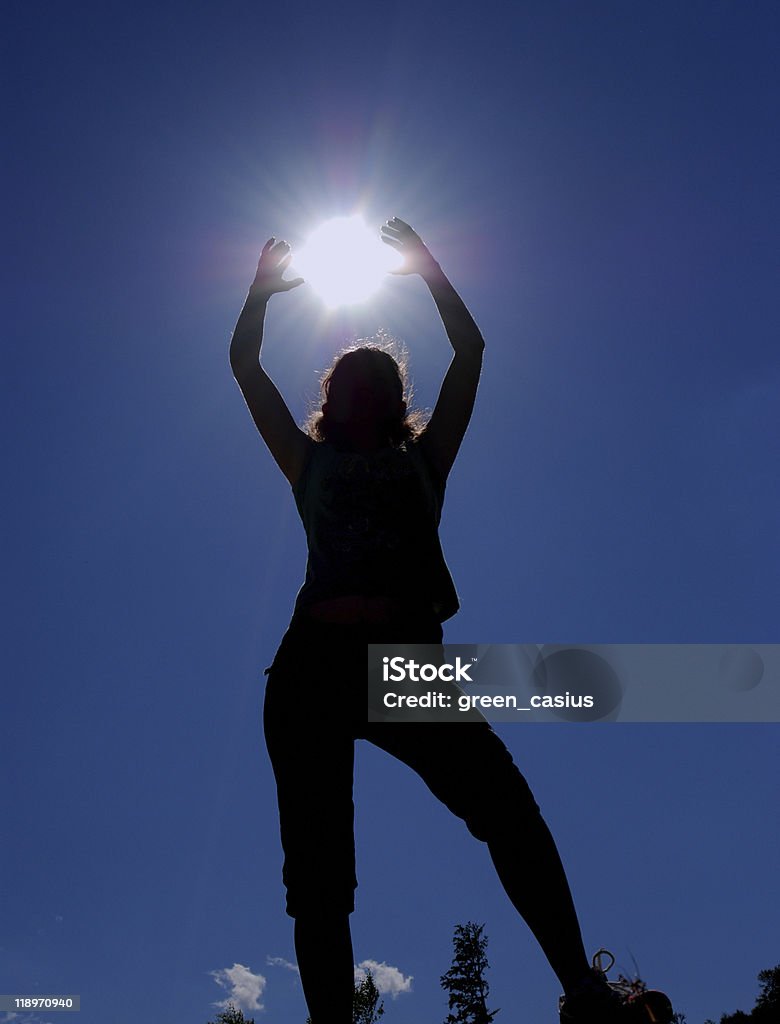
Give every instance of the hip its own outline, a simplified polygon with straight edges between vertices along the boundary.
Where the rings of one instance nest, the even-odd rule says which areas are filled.
[[[279,646],[271,666],[265,670],[266,675],[281,668],[306,670],[314,665],[319,669],[350,666],[365,669],[368,644],[442,644],[444,628],[432,610],[410,605],[393,598],[351,596],[320,602],[311,608],[304,607],[296,610]]]

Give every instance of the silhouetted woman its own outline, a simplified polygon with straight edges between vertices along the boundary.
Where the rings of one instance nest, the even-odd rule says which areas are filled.
[[[268,672],[263,725],[277,785],[288,914],[295,919],[295,945],[303,988],[313,1024],[350,1024],[352,1019],[353,959],[349,921],[356,886],[352,796],[354,739],[365,738],[407,763],[488,848],[506,893],[535,935],[568,996],[562,1020],[608,1022],[614,1002],[602,974],[589,967],[569,889],[555,844],[528,786],[506,748],[487,721],[406,725],[366,721],[366,643],[442,643],[442,622],[458,611],[458,598],[439,544],[438,528],[446,481],[472,414],[485,344],[475,321],[418,234],[395,217],[382,227],[383,240],[401,252],[405,261],[398,273],[419,274],[430,290],[454,353],[432,414],[424,428],[407,409],[402,366],[381,347],[364,346],[342,353],[324,379],[322,411],[302,431],[258,360],[268,298],[304,282],[281,277],[291,258],[289,243],[271,238],[264,246],[253,283],[234,332],[230,352],[232,369],[258,429],[291,487],[309,541],[306,576],[296,600],[293,618]]]

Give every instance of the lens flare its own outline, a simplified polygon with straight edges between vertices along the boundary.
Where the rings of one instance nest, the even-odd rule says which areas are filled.
[[[372,233],[359,214],[329,219],[320,225],[293,256],[291,273],[302,276],[328,307],[356,304],[366,300],[379,289],[388,272],[399,267],[403,261],[399,253],[381,240],[378,230]]]

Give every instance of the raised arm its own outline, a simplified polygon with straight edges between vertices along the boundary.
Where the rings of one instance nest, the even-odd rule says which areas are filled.
[[[272,236],[262,250],[256,275],[235,328],[230,347],[231,368],[255,423],[270,452],[292,486],[296,482],[305,464],[309,446],[313,443],[296,424],[283,398],[259,361],[267,305],[271,295],[277,292],[287,291],[303,283],[301,277],[287,282],[281,277],[291,258],[290,245],[284,241],[276,242]]]
[[[419,273],[427,285],[435,302],[454,352],[452,360],[445,375],[432,415],[420,440],[429,458],[445,481],[460,447],[471,417],[481,370],[484,342],[480,331],[464,303],[419,236],[409,225],[396,217],[382,226],[382,239],[406,256],[404,265],[393,273]]]

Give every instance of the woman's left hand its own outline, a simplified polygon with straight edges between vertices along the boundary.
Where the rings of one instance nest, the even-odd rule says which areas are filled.
[[[404,257],[404,264],[399,268],[389,273],[403,275],[417,273],[424,277],[430,272],[440,270],[439,266],[420,237],[409,225],[395,216],[381,227],[382,241],[399,251]]]

